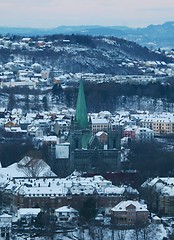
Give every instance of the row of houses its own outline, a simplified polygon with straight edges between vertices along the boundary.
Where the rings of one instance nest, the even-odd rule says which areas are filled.
[[[149,129],[153,130],[154,134],[157,135],[169,135],[174,133],[174,115],[171,113],[164,113],[156,115],[154,114],[150,114],[143,117],[140,121],[140,126],[149,128]]]
[[[168,112],[156,113],[152,113],[141,111],[134,113],[126,112],[122,113],[119,117],[115,116],[115,123],[118,122],[123,126],[123,132],[122,136],[124,137],[128,137],[131,139],[135,140],[148,141],[154,139],[155,136],[164,136],[173,135],[174,133],[174,117],[173,113]],[[119,116],[119,111],[118,114]]]
[[[50,167],[42,160],[26,156],[17,163],[15,163],[5,168],[0,167],[0,181],[1,199],[2,209],[9,209],[9,211],[14,213],[21,208],[34,208],[38,207],[42,209],[47,208],[56,209],[65,206],[70,206],[78,210],[80,210],[83,206],[84,202],[91,198],[95,200],[97,209],[104,214],[109,215],[111,214],[111,210],[114,206],[122,201],[132,200],[135,201],[139,200],[140,196],[138,191],[130,186],[121,184],[117,185],[113,185],[111,181],[106,179],[100,175],[84,176],[77,172],[76,171],[66,178],[58,178],[55,173],[51,171]]]
[[[95,200],[97,209],[101,213],[105,214],[111,217],[111,224],[118,227],[125,227],[140,226],[148,223],[149,216],[149,212],[155,212],[161,215],[173,216],[174,188],[174,182],[173,178],[159,178],[149,179],[142,184],[141,188],[145,198],[147,205],[143,201],[139,201],[140,196],[138,191],[129,186],[114,186],[111,182],[105,179],[101,176],[83,177],[78,173],[76,172],[66,178],[48,177],[12,177],[12,170],[10,169],[2,176],[4,171],[1,171],[1,196],[3,209],[9,209],[9,213],[17,214],[19,218],[28,218],[28,215],[34,216],[32,212],[37,210],[37,215],[35,212],[35,218],[42,209],[55,209],[58,222],[68,222],[73,219],[78,219],[78,212],[83,206],[83,204],[86,200],[91,198]],[[19,165],[24,166],[28,159],[23,159]],[[0,215],[0,222],[3,221]],[[6,215],[8,219],[10,218]]]
[[[123,131],[123,135],[122,133],[123,138],[130,138],[131,140],[144,141],[150,141],[154,139],[154,131],[146,127],[132,126],[126,126]]]
[[[137,201],[132,201],[123,201],[116,205],[115,207],[111,209],[111,220],[110,224],[113,226],[117,226],[118,229],[124,227],[124,228],[141,227],[145,226],[148,222],[149,213],[147,209],[146,205],[143,204]],[[43,210],[39,208],[19,208],[14,216],[6,213],[0,214],[0,235],[1,239],[11,239],[11,236],[15,234],[13,232],[19,228],[24,230],[26,229],[30,229],[30,231],[34,232],[32,229],[36,231],[39,226],[37,223],[42,224],[38,222],[39,216],[40,216],[45,214]],[[73,226],[77,226],[79,219],[79,212],[75,209],[69,206],[65,206],[58,208],[53,212],[49,213],[50,221],[52,221],[46,224],[52,223],[52,230],[62,226],[63,227]],[[98,214],[96,218],[95,217],[96,224],[102,224],[104,219],[102,214]],[[48,224],[47,226],[48,229]]]
[[[96,116],[91,118],[93,132],[95,133],[98,131],[107,131],[107,129],[111,129],[114,130],[118,125],[123,127],[122,128],[122,137],[127,137],[133,140],[142,141],[148,141],[153,140],[155,136],[171,135],[174,134],[174,115],[171,113],[167,112],[161,113],[156,114],[158,113],[139,112],[134,113],[126,112],[117,112],[114,116],[110,115],[111,116],[107,115],[107,116],[98,114],[98,116],[94,115],[94,116]]]
[[[101,143],[105,144],[108,139],[108,131],[113,131],[118,129],[118,125],[122,130],[121,134],[123,138],[129,138],[133,140],[142,141],[149,141],[153,140],[156,135],[169,135],[174,133],[174,118],[173,114],[169,113],[155,114],[142,113],[130,114],[129,112],[122,116],[119,112],[114,115],[106,111],[106,112],[97,113],[93,113],[89,114],[90,121],[89,124],[92,134],[96,136]],[[29,113],[24,116],[19,110],[16,114],[14,109],[12,113],[7,112],[5,108],[0,110],[0,125],[4,127],[4,131],[5,135],[28,135],[34,137],[38,139],[43,139],[49,135],[59,135],[60,131],[65,137],[67,136],[71,126],[71,118],[74,114],[74,110],[66,110],[65,112],[61,111],[56,113],[47,112],[37,113]],[[3,133],[1,129],[1,134]]]
[[[33,208],[38,207],[43,208],[47,207],[56,209],[57,208],[70,205],[79,211],[83,204],[87,199],[92,198],[96,200],[96,207],[106,214],[110,214],[113,207],[122,201],[133,200],[140,200],[140,193],[135,189],[127,185],[121,185],[117,186],[112,184],[113,183],[99,175],[87,176],[83,176],[79,173],[75,172],[71,175],[65,178],[58,178],[55,173],[51,171],[50,167],[40,159],[35,159],[26,156],[17,163],[15,163],[5,168],[0,168],[1,186],[1,199],[3,208],[8,208],[15,212],[19,208]],[[174,178],[157,177],[153,179],[149,179],[141,185],[141,197],[143,197],[148,205],[149,212],[155,212],[161,215],[172,216],[174,215],[173,205],[174,201]]]

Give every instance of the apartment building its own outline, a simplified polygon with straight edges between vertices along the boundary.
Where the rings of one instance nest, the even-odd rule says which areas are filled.
[[[3,206],[11,207],[14,210],[21,208],[42,208],[46,207],[54,209],[69,205],[78,210],[82,207],[84,202],[89,198],[93,198],[96,202],[96,208],[102,208],[104,211],[109,213],[111,208],[121,201],[128,199],[132,199],[139,200],[139,192],[129,186],[115,186],[109,181],[105,179],[101,176],[86,177],[74,176],[73,175],[66,178],[58,178],[54,177],[46,178],[19,178],[7,179],[1,187],[3,194],[2,198]]]
[[[95,118],[97,119],[92,118],[91,120],[92,126],[92,132],[95,133],[99,131],[107,131],[109,127],[109,123],[107,119],[103,118]]]
[[[165,113],[167,114],[157,115],[159,116],[148,115],[140,121],[140,125],[141,127],[145,127],[150,129],[153,130],[155,135],[169,134],[173,134],[174,132],[174,118],[173,114]]]
[[[174,214],[174,207],[173,209],[174,203],[174,178],[169,178],[167,177],[161,178],[158,177],[153,179],[148,179],[147,181],[142,184],[142,188],[145,195],[144,195],[147,199],[147,204],[150,206],[151,210],[155,211],[160,214],[162,214],[168,216],[173,216]]]

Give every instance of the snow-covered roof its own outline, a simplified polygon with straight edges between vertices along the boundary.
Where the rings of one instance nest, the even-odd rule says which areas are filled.
[[[135,126],[126,126],[124,129],[124,131],[137,131],[135,130],[139,127]]]
[[[103,134],[105,135],[109,135],[107,133],[103,131],[100,131],[96,133],[96,136],[99,137]]]
[[[5,180],[6,177],[10,178],[17,177],[31,177],[32,173],[32,169],[31,172],[28,166],[27,166],[32,159],[29,157],[27,156],[23,158],[19,163],[15,163],[5,168],[0,167],[0,176],[3,176]],[[44,161],[40,159],[39,165],[38,167],[39,171],[38,172],[38,176],[43,177],[57,176],[56,175],[56,174],[52,172],[50,166],[44,162]]]
[[[61,212],[68,213],[75,213],[79,212],[75,209],[69,206],[64,206],[59,208],[58,208],[54,211],[57,213],[63,213]]]
[[[0,112],[4,113],[6,110],[6,108],[0,107]]]
[[[18,132],[23,133],[27,133],[27,131],[26,130],[22,130],[21,127],[5,127],[5,131],[8,132],[16,132],[20,133]]]
[[[99,118],[95,119],[93,117],[92,120],[91,118],[92,124],[108,124],[108,120],[104,118]]]
[[[115,194],[120,195],[124,194],[125,190],[125,187],[120,187],[113,186],[105,188],[105,194],[109,195],[110,194]]]
[[[26,156],[22,158],[18,163],[18,165],[25,166],[30,162],[32,158],[28,156]]]
[[[113,185],[110,181],[105,180],[102,176],[87,177],[83,177],[71,175],[70,177],[64,178],[12,178],[10,181],[9,179],[2,184],[2,188],[6,191],[10,191],[16,194],[20,194],[32,197],[37,197],[37,196],[41,197],[50,196],[65,196],[66,194],[79,195],[81,194],[86,195],[93,195],[94,193],[112,195],[119,194],[123,194],[126,189],[126,186],[122,187],[118,187]]]
[[[143,133],[141,132],[146,133],[153,133],[153,130],[152,130],[148,128],[143,127],[139,127],[135,130],[137,134],[139,133]]]
[[[167,177],[166,178],[164,177],[161,178],[157,177],[159,178],[149,179],[142,184],[142,187],[154,187],[157,192],[160,192],[161,195],[174,196],[174,179],[172,176],[171,178]]]
[[[172,185],[167,186],[169,185],[165,186],[161,189],[161,194],[167,196],[165,195],[169,196],[172,196],[173,198],[174,194],[174,186]]]
[[[53,142],[57,142],[58,139],[57,136],[44,136],[44,141],[46,142],[50,142],[48,141]]]
[[[18,214],[19,216],[32,215],[37,216],[38,214],[41,210],[40,208],[21,208],[19,209],[18,210]]]
[[[1,220],[2,218],[6,218],[7,220],[7,218],[12,219],[12,216],[8,214],[4,213],[5,214],[0,215]]]
[[[156,220],[162,220],[156,215],[151,217],[153,218],[151,219]]]
[[[51,184],[49,188],[49,182],[46,183],[48,184],[47,186],[43,186],[41,187],[38,185],[35,186],[28,184],[28,186],[23,186],[18,189],[17,189],[16,193],[18,193],[22,195],[33,197],[45,197],[50,196],[48,197],[55,196],[59,196],[66,195],[68,190],[68,189],[61,186],[52,186]]]
[[[127,207],[128,207],[132,205],[135,207],[137,213],[138,212],[146,211],[147,213],[148,209],[147,211],[147,207],[146,205],[139,203],[141,202],[130,200],[126,201],[122,201],[113,208],[112,207],[111,211],[127,211]]]
[[[146,187],[151,186],[151,187],[155,185],[156,183],[160,181],[160,178],[156,177],[158,178],[150,179],[146,180],[141,186],[142,187]]]
[[[165,113],[167,112],[163,113],[163,112],[161,113],[145,114],[140,115],[140,121],[143,122],[154,122],[154,123],[156,122],[169,123],[174,121],[174,115],[171,113]]]
[[[111,116],[111,113],[108,111],[100,111],[99,114],[100,116],[107,117]]]
[[[82,185],[76,184],[78,185],[73,185],[70,189],[70,190],[73,195],[77,194],[78,195],[83,194],[85,195],[90,194],[92,195],[94,193],[95,187],[91,185],[87,185],[87,184],[84,185],[80,184]]]

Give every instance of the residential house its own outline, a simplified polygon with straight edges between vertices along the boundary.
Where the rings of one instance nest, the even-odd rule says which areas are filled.
[[[108,140],[108,134],[107,133],[103,131],[100,131],[96,133],[96,135],[99,141],[100,142],[104,144],[106,144]]]
[[[154,139],[154,131],[148,128],[138,127],[135,131],[135,136],[136,140],[141,141],[150,141]]]
[[[17,210],[17,220],[22,222],[23,225],[26,226],[24,225],[29,226],[31,222],[32,224],[36,219],[41,210],[40,208],[21,208]]]
[[[57,217],[57,222],[73,222],[77,220],[78,218],[78,211],[75,209],[69,206],[65,206],[58,208],[55,210],[55,214]]]
[[[111,210],[111,220],[114,225],[125,226],[137,226],[146,224],[148,221],[148,216],[149,212],[147,209],[146,205],[144,205],[137,201],[127,200],[129,201],[122,201],[113,208]]]
[[[129,127],[131,126],[126,126],[123,131],[123,137],[127,137],[131,139],[131,140],[135,140],[136,133],[135,132],[137,128],[137,126],[133,126]]]
[[[8,239],[12,239],[10,238],[11,234],[12,218],[12,216],[8,214],[4,213],[5,214],[0,215],[0,238],[1,240],[5,239],[3,240]]]
[[[131,139],[131,140],[144,141],[149,141],[153,139],[154,139],[154,131],[146,127],[130,126],[126,126],[123,131],[123,137],[127,137]]]

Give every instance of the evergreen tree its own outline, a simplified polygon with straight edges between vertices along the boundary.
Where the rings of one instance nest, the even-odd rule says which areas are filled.
[[[96,203],[95,199],[91,197],[92,198],[88,198],[83,204],[83,206],[80,211],[80,216],[84,218],[87,222],[88,221],[95,217],[96,215]]]
[[[16,104],[16,100],[14,94],[12,93],[10,93],[8,98],[8,102],[7,109],[10,111],[14,108]]]

